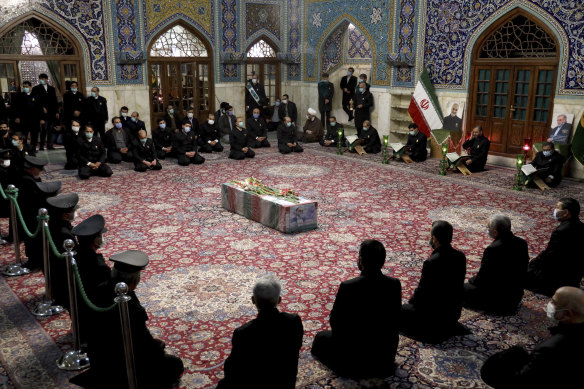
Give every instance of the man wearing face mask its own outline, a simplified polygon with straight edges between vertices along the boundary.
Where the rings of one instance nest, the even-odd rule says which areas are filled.
[[[267,130],[270,131],[275,131],[277,128],[280,122],[279,112],[279,108],[281,104],[281,100],[277,97],[274,105],[269,107],[267,116],[266,120],[267,124]]]
[[[129,128],[129,123],[131,122],[130,118],[129,109],[127,106],[122,106],[120,109],[120,114],[119,116],[122,123],[123,127],[128,128]]]
[[[172,129],[168,128],[164,119],[159,117],[158,121],[158,127],[153,130],[152,135],[152,139],[155,147],[157,159],[163,160],[167,157],[175,156],[172,146],[173,137],[173,133]]]
[[[350,100],[354,98],[355,91],[357,87],[357,77],[353,75],[354,73],[354,68],[349,67],[346,76],[342,77],[340,84],[340,87],[343,92],[342,99],[342,106],[343,110],[347,113],[348,117],[348,121],[353,121],[353,111],[350,110]]]
[[[3,121],[1,122],[0,123],[0,149],[6,149],[10,147],[11,145],[10,129],[8,123],[4,121]]]
[[[231,132],[230,137],[230,144],[231,148],[229,156],[230,159],[241,160],[248,158],[252,158],[255,156],[255,152],[248,146],[248,141],[249,135],[242,117],[237,117],[237,123],[235,129]]]
[[[303,136],[302,141],[306,143],[319,142],[323,137],[324,132],[323,127],[321,120],[316,117],[316,112],[313,108],[309,108],[306,115],[306,121],[303,127]]]
[[[426,135],[419,131],[417,124],[412,123],[408,126],[409,132],[407,142],[404,148],[403,154],[407,155],[415,162],[421,162],[427,160],[427,139]]]
[[[114,117],[112,120],[114,127],[107,132],[105,140],[105,145],[107,149],[107,161],[114,164],[118,164],[123,161],[132,163],[133,159],[131,148],[132,137],[128,129],[123,127],[119,117]]]
[[[329,74],[324,72],[321,76],[322,80],[318,83],[318,87],[319,109],[321,116],[320,120],[322,124],[323,123],[328,122],[332,108],[332,101],[334,94],[334,86],[329,80]]]
[[[371,124],[369,120],[365,120],[363,123],[363,126],[358,138],[359,143],[363,148],[366,153],[371,154],[375,154],[381,152],[381,143],[380,138],[378,132]],[[356,152],[355,148],[350,146],[349,148],[350,152]]]
[[[480,268],[477,274],[464,284],[465,294],[464,306],[468,308],[483,310],[489,313],[504,315],[511,315],[515,313],[522,299],[529,257],[528,246],[525,240],[514,235],[511,229],[511,221],[508,216],[501,214],[495,214],[490,217],[487,223],[487,235],[494,240],[484,251]]]
[[[138,172],[144,172],[148,170],[158,170],[162,169],[162,166],[156,157],[156,153],[153,140],[148,138],[145,130],[140,130],[138,134],[139,139],[134,139],[132,143],[132,152],[134,159],[134,170]]]
[[[64,145],[67,159],[64,168],[66,170],[78,169],[79,165],[79,161],[78,156],[80,145],[82,138],[80,134],[81,123],[77,120],[72,120],[70,128],[65,131],[64,138]]]
[[[219,128],[215,120],[215,115],[210,113],[206,121],[200,125],[200,131],[201,145],[199,149],[201,153],[202,152],[207,153],[216,152],[222,152],[224,148],[220,142],[221,135],[220,134]]]
[[[548,296],[552,295],[556,289],[562,286],[571,286],[578,287],[584,275],[584,252],[580,243],[584,235],[584,224],[579,220],[580,205],[576,199],[566,197],[559,200],[552,215],[561,224],[553,230],[547,246],[538,256],[531,260],[528,266],[526,289]]]
[[[254,148],[266,147],[270,147],[270,143],[267,139],[268,126],[265,121],[260,115],[260,110],[257,108],[253,110],[253,116],[247,119],[246,124],[246,128],[248,131],[248,146]]]
[[[71,223],[74,221],[77,215],[78,203],[79,198],[77,193],[68,193],[52,197],[47,199],[49,215],[49,228],[52,239],[57,247],[62,246],[63,242],[68,239],[76,241],[71,231],[73,227]],[[63,258],[56,257],[52,250],[49,250],[51,279],[51,284],[52,296],[56,304],[69,309],[69,297],[67,284],[66,263]],[[77,251],[76,245],[73,250]]]
[[[129,128],[128,129],[133,138],[138,139],[138,134],[140,130],[142,130],[146,131],[146,129],[144,121],[141,121],[138,112],[134,111],[131,115],[130,119],[127,124],[123,127]]]
[[[36,102],[38,113],[40,128],[40,137],[39,150],[43,150],[46,142],[48,149],[53,149],[52,131],[54,123],[59,120],[58,106],[58,102],[55,88],[48,84],[48,75],[43,73],[39,75],[39,84],[32,89],[32,93],[36,98]],[[36,147],[36,134],[33,138],[31,133],[31,144]]]
[[[0,149],[0,184],[2,188],[6,188],[10,184],[9,179],[8,172],[8,168],[10,164],[10,149]],[[10,200],[0,198],[0,218],[10,218]],[[9,242],[1,238],[0,239],[0,245],[6,244]]]
[[[531,164],[531,165],[539,171],[529,176],[527,185],[530,187],[536,187],[535,183],[533,183],[533,178],[536,176],[540,178],[550,187],[555,187],[559,185],[562,179],[562,172],[565,160],[563,156],[555,150],[555,145],[551,142],[543,142],[542,150],[537,153]]]
[[[233,110],[232,106],[228,105],[226,108],[226,114],[221,116],[220,117],[218,122],[221,136],[224,141],[226,137],[228,142],[229,141],[228,137],[230,136],[231,132],[235,129],[236,125],[236,117]]]
[[[280,119],[280,123],[283,123],[286,116],[290,117],[292,121],[295,125],[297,122],[297,108],[295,103],[291,101],[288,95],[284,93],[281,100],[281,104],[278,110],[278,112]]]
[[[63,94],[63,123],[65,124],[69,123],[73,118],[73,114],[75,110],[81,112],[84,104],[85,98],[78,88],[78,84],[76,81],[72,81],[69,85],[69,90]]]
[[[341,123],[337,123],[335,116],[330,116],[329,121],[325,135],[319,142],[320,146],[331,147],[336,147],[339,140],[339,131],[341,131],[341,141],[343,145],[345,140],[344,135],[344,129]]]
[[[373,106],[374,102],[373,95],[368,91],[366,82],[361,82],[358,86],[358,90],[355,96],[354,100],[355,114],[355,125],[359,136],[362,130],[363,124],[366,120],[370,120],[370,110]]]
[[[184,119],[183,117],[182,123],[186,123],[190,125],[191,127],[191,131],[194,135],[198,145],[202,145],[202,139],[198,139],[200,138],[200,127],[197,117],[196,119],[194,115],[194,111],[191,107],[187,112],[187,113]]]
[[[491,356],[486,360],[481,369],[481,377],[486,384],[497,389],[528,388],[532,389],[557,388],[573,388],[580,387],[582,366],[584,362],[584,355],[581,351],[584,347],[584,291],[574,287],[562,287],[557,290],[545,308],[546,315],[558,325],[549,328],[551,337],[535,346],[531,354],[520,346],[514,346]]]
[[[419,283],[408,303],[402,306],[400,321],[400,331],[406,335],[431,343],[438,343],[462,332],[458,321],[461,315],[464,292],[464,284],[466,269],[466,258],[464,254],[452,247],[453,226],[444,220],[433,221],[430,236],[430,244],[433,250],[431,256],[424,262]]]
[[[92,125],[89,124],[85,126],[84,135],[80,143],[79,150],[79,165],[78,174],[80,179],[87,179],[92,176],[109,177],[114,173],[109,166],[105,163],[106,159],[106,151],[101,138],[95,137],[94,134],[94,129]]]
[[[169,104],[166,109],[166,113],[164,117],[165,123],[166,123],[166,127],[173,131],[173,132],[177,132],[181,130],[182,126],[182,120],[179,115],[176,108],[171,104]]]
[[[108,120],[108,112],[107,101],[104,97],[100,96],[100,91],[98,87],[92,87],[90,96],[85,101],[85,106],[83,113],[87,120],[87,122],[92,124],[94,130],[103,141],[105,138],[105,127]]]
[[[490,140],[483,135],[483,130],[481,126],[475,126],[472,131],[471,136],[468,140],[463,143],[462,148],[466,150],[471,157],[463,161],[470,172],[478,172],[483,171],[486,164],[490,147]]]
[[[182,166],[187,166],[190,164],[201,164],[205,162],[205,158],[198,153],[197,139],[189,123],[183,123],[181,131],[175,133],[173,137],[173,149],[177,156],[177,163]]]
[[[277,131],[278,147],[280,153],[284,154],[288,154],[292,152],[303,152],[303,148],[298,144],[297,135],[297,130],[296,126],[292,121],[290,117],[285,117],[283,122],[279,126]]]
[[[266,96],[264,87],[259,83],[257,74],[254,73],[251,79],[247,81],[245,89],[246,118],[251,117],[255,108],[259,108],[260,110],[264,110],[267,108],[266,101]]]
[[[10,145],[9,149],[11,150],[11,162],[9,168],[9,179],[14,183],[18,181],[22,175],[24,167],[25,157],[28,156],[36,156],[35,150],[31,147],[33,146],[25,144],[24,134],[19,133],[15,133],[11,135]]]
[[[34,130],[37,138],[38,136],[39,119],[36,107],[36,98],[32,93],[32,87],[30,81],[24,81],[22,85],[22,92],[18,93],[14,96],[13,103],[11,107],[14,131],[22,133],[26,142],[29,132]]]

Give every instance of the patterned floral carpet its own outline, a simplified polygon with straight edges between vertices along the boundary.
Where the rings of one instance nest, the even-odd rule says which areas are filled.
[[[519,343],[531,347],[547,335],[548,322],[542,309],[547,300],[527,292],[518,315],[502,318],[465,310],[462,321],[472,332],[433,347],[401,336],[396,375],[383,381],[356,382],[336,377],[329,370],[311,357],[310,347],[316,332],[328,328],[328,317],[339,282],[358,275],[356,262],[359,243],[369,237],[384,242],[389,254],[384,271],[402,280],[404,302],[409,298],[419,279],[422,262],[432,252],[427,243],[431,220],[446,219],[455,226],[454,246],[467,253],[469,278],[477,271],[483,249],[491,242],[484,231],[487,216],[497,211],[511,215],[514,231],[529,242],[531,256],[542,250],[555,224],[551,212],[557,199],[568,194],[584,202],[584,184],[567,182],[547,194],[532,190],[512,191],[514,170],[495,167],[470,177],[452,173],[445,177],[437,176],[438,160],[430,160],[413,166],[397,163],[380,165],[381,155],[338,155],[310,144],[302,154],[281,156],[275,148],[259,150],[254,160],[234,161],[226,159],[227,153],[209,155],[203,166],[178,167],[174,161],[164,161],[162,172],[134,173],[128,164],[114,166],[114,175],[108,179],[94,178],[82,183],[73,172],[60,170],[61,166],[50,166],[44,180],[62,179],[64,192],[77,191],[81,197],[80,220],[99,212],[109,221],[105,245],[101,251],[106,257],[123,249],[140,249],[148,252],[151,260],[137,292],[151,317],[149,325],[153,333],[165,341],[169,351],[182,357],[186,367],[181,388],[212,388],[223,375],[222,365],[230,350],[232,330],[256,315],[249,298],[254,280],[266,273],[276,274],[283,282],[283,299],[280,309],[300,314],[305,328],[304,345],[301,351],[297,388],[348,388],[367,387],[422,388],[485,388],[478,375],[483,360],[496,351]],[[45,288],[40,273],[14,278],[0,278],[0,388],[69,388],[68,380],[73,374],[57,370],[55,360],[72,346],[67,314],[38,321],[28,311],[41,298]],[[296,188],[302,196],[319,201],[318,230],[288,236],[221,209],[220,183],[253,175],[271,185]],[[0,264],[13,262],[12,248],[1,247]],[[4,219],[0,225],[5,232],[8,224]]]

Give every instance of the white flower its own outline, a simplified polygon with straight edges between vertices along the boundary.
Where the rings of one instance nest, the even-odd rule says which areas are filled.
[[[379,8],[374,7],[372,10],[371,17],[370,15],[371,20],[371,24],[375,24],[379,23],[382,19],[382,8],[379,7]]]
[[[320,28],[322,24],[322,20],[321,13],[315,13],[317,14],[313,14],[313,23],[312,23],[314,27]]]

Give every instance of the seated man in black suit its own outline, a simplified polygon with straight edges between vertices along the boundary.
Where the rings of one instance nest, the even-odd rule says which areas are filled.
[[[514,235],[511,229],[511,221],[508,216],[501,214],[495,214],[489,218],[487,225],[488,236],[494,240],[484,251],[480,268],[477,274],[464,284],[465,292],[465,307],[484,310],[490,313],[507,315],[514,314],[522,298],[528,262],[529,262],[528,246],[525,240]]]
[[[326,127],[326,131],[324,136],[319,142],[320,146],[331,147],[338,147],[339,137],[339,130],[341,133],[341,138],[340,136],[341,145],[345,144],[344,128],[341,124],[337,122],[335,116],[330,116],[329,121]]]
[[[131,143],[133,139],[128,129],[122,126],[121,119],[115,116],[112,120],[114,127],[107,131],[105,137],[105,145],[107,149],[107,158],[108,162],[115,164],[121,163],[123,161],[132,163],[133,159],[131,148]]]
[[[138,133],[138,140],[134,139],[132,142],[132,151],[134,158],[134,170],[138,172],[144,172],[148,170],[159,170],[163,168],[157,158],[155,147],[152,139],[147,138],[146,130],[140,130]]]
[[[278,127],[277,131],[278,147],[280,153],[284,154],[288,154],[292,152],[303,152],[302,146],[298,143],[297,134],[297,127],[292,121],[290,117],[285,117]]]
[[[451,246],[453,231],[452,225],[445,221],[440,220],[432,223],[430,245],[434,249],[431,256],[424,262],[419,283],[408,303],[402,306],[400,322],[400,331],[407,335],[432,343],[438,343],[456,334],[459,328],[458,321],[461,315],[464,293],[464,282],[466,270],[466,258],[464,254]]]
[[[584,253],[580,241],[584,236],[584,224],[579,220],[580,206],[577,200],[570,198],[561,198],[554,209],[554,218],[561,223],[552,233],[546,249],[535,258],[529,262],[527,275],[526,288],[534,292],[550,296],[559,288],[563,286],[571,286],[578,287],[584,275]]]
[[[199,126],[200,131],[201,143],[200,152],[209,153],[214,152],[222,152],[224,148],[220,142],[221,135],[218,124],[216,123],[214,114],[209,114],[207,120]]]
[[[237,117],[235,129],[232,130],[229,136],[231,149],[230,151],[229,158],[237,160],[242,160],[246,158],[255,158],[255,153],[248,145],[248,138],[249,140],[248,130],[244,126],[245,124],[242,117]]]
[[[554,142],[543,142],[542,150],[537,153],[531,164],[535,168],[540,171],[536,172],[529,176],[527,185],[531,187],[535,186],[531,178],[537,175],[537,176],[543,180],[548,186],[555,187],[559,185],[562,179],[562,171],[565,159],[560,153],[555,150]]]
[[[80,179],[86,179],[96,175],[102,177],[110,177],[113,173],[112,169],[105,163],[106,157],[106,151],[100,137],[94,137],[94,126],[87,124],[84,131],[85,138],[80,141],[79,150],[79,165],[78,174]]]
[[[415,162],[424,162],[427,158],[427,138],[425,134],[419,131],[418,127],[416,123],[411,123],[408,127],[410,131],[409,132],[407,141],[406,145],[406,149],[403,154],[407,155]]]
[[[331,331],[324,331],[317,333],[312,348],[312,353],[322,362],[335,371],[338,375],[356,378],[386,377],[393,374],[395,357],[399,340],[398,323],[401,306],[401,285],[399,280],[382,274],[381,269],[385,263],[386,251],[381,242],[374,240],[365,240],[360,246],[358,264],[361,276],[343,282],[339,287],[330,318]]]
[[[281,289],[280,283],[272,276],[265,276],[258,280],[253,289],[252,303],[259,309],[257,318],[236,329],[233,334],[231,354],[225,362],[224,368],[225,378],[219,382],[217,389],[236,388],[277,389],[295,389],[299,352],[302,345],[303,329],[301,318],[297,315],[278,311],[276,307],[281,301],[280,293]]]
[[[530,354],[523,347],[515,346],[495,354],[486,360],[481,369],[481,378],[489,385],[497,389],[528,388],[532,389],[557,388],[574,388],[581,387],[581,372],[584,361],[584,313],[584,291],[578,288],[570,287],[562,287],[556,291],[545,310],[548,317],[553,320],[559,322],[557,326],[549,328],[551,337],[537,345]]]
[[[371,124],[370,120],[365,120],[358,136],[358,140],[366,153],[371,154],[375,154],[381,152],[381,141],[378,132]],[[351,152],[356,152],[355,148],[350,145],[348,150]]]
[[[470,156],[471,157],[463,161],[469,171],[474,172],[478,172],[483,171],[486,164],[490,147],[490,140],[483,135],[483,131],[481,126],[477,126],[472,129],[471,137],[463,143],[462,148],[468,150]]]
[[[254,148],[266,147],[270,147],[270,144],[267,138],[268,127],[265,120],[260,114],[259,108],[255,108],[251,117],[246,120],[246,128],[248,132],[248,146]]]

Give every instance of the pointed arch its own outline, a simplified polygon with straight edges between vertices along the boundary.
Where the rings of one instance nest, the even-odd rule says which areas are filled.
[[[247,45],[246,51],[246,54],[257,44],[263,41],[273,50],[273,56],[267,57],[270,58],[275,58],[277,57],[277,53],[280,51],[278,45],[275,44],[268,36],[264,35],[261,35],[257,37]]]
[[[167,25],[162,28],[160,28],[156,34],[152,35],[150,39],[147,44],[148,49],[147,50],[148,56],[150,59],[150,54],[156,42],[165,34],[177,26],[181,27],[189,33],[194,35],[204,46],[206,51],[206,57],[213,58],[213,50],[211,44],[204,34],[200,32],[193,26],[188,23],[182,19],[178,19],[173,23]]]

